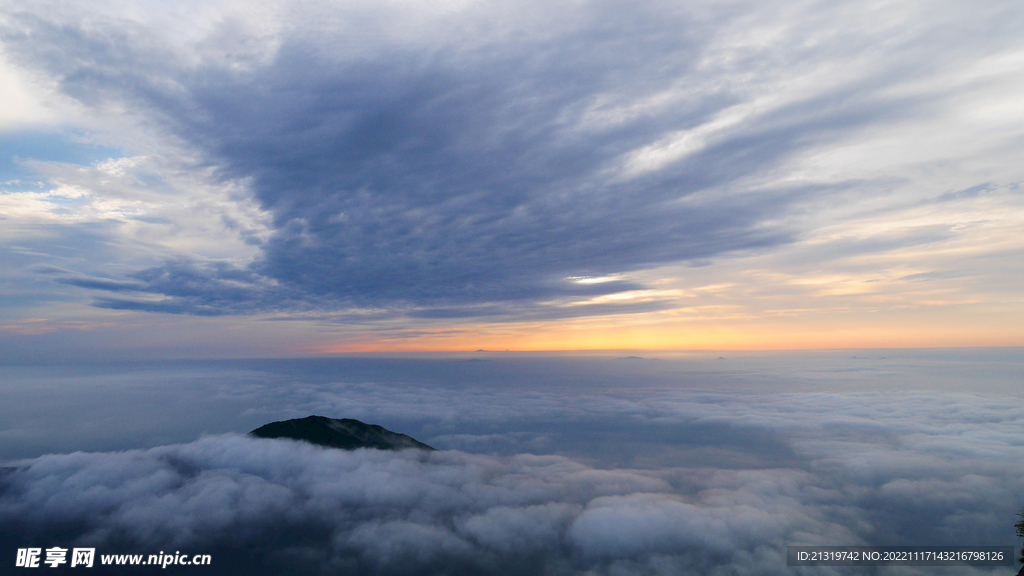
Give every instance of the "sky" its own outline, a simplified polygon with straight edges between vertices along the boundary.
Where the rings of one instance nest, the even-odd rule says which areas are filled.
[[[233,2],[35,2],[6,1],[0,11],[0,342],[5,357],[129,354],[179,356],[305,355],[338,352],[492,350],[898,348],[1024,345],[1024,190],[1024,106],[1024,12],[1018,2],[642,2]]]
[[[1011,545],[1023,493],[1024,197],[1024,11],[1019,2],[869,1],[425,1],[10,1],[0,5],[0,544],[0,568],[23,546],[97,546],[99,553],[197,552],[248,573],[719,575],[791,575],[783,557],[787,544]],[[264,423],[313,414],[361,419],[438,447],[435,452],[340,451],[244,435]],[[926,575],[935,569],[887,566],[864,574]],[[801,572],[834,576],[847,572],[825,567]]]

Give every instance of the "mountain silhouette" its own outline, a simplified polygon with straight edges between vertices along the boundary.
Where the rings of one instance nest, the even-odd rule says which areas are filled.
[[[380,426],[368,424],[354,419],[337,419],[312,415],[308,417],[268,423],[248,433],[259,438],[285,438],[305,441],[317,445],[348,450],[363,448],[371,448],[383,450],[398,450],[408,448],[414,448],[426,450],[435,449],[406,435],[390,431]]]

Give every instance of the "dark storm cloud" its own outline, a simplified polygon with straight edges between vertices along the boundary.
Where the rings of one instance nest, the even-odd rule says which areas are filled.
[[[783,214],[794,199],[816,191],[797,188],[738,195],[730,187],[840,133],[905,111],[913,103],[877,95],[893,73],[887,70],[862,85],[832,87],[742,125],[686,157],[645,172],[623,176],[627,155],[679,132],[706,124],[727,108],[744,100],[743,87],[708,76],[698,66],[716,25],[653,5],[647,9],[594,5],[580,12],[551,13],[552,31],[516,41],[459,38],[433,41],[429,49],[377,42],[359,46],[337,35],[285,33],[272,59],[232,68],[215,59],[191,64],[140,25],[89,18],[89,23],[28,14],[14,15],[4,31],[5,44],[24,66],[47,69],[66,93],[91,106],[127,106],[162,125],[219,170],[220,178],[244,180],[273,219],[273,232],[247,270],[171,263],[137,273],[142,291],[167,297],[160,302],[119,297],[97,299],[98,306],[204,314],[239,313],[287,307],[407,307],[423,316],[450,317],[626,289],[616,282],[581,287],[565,278],[625,273],[668,263],[707,260],[733,251],[763,249],[791,240],[792,231],[766,222]],[[700,87],[668,104],[630,113],[630,107],[652,95],[682,90],[687,85]],[[122,285],[90,283],[88,288],[120,290]]]

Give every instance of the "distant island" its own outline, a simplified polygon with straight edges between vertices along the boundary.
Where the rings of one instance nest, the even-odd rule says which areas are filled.
[[[362,448],[372,448],[382,450],[397,450],[412,448],[433,451],[435,449],[406,435],[390,431],[380,426],[367,424],[355,419],[337,419],[312,415],[308,417],[268,423],[248,433],[259,438],[281,438],[298,440],[321,446],[350,450]]]

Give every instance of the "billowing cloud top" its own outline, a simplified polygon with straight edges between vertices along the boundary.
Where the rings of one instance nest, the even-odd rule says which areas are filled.
[[[591,394],[586,415],[601,432],[598,442],[660,442],[660,464],[642,469],[590,465],[559,455],[485,455],[454,451],[342,451],[286,440],[265,440],[231,434],[204,437],[194,442],[137,450],[49,455],[13,463],[0,474],[0,541],[9,551],[26,546],[96,547],[98,554],[210,553],[214,575],[231,568],[254,574],[302,573],[560,575],[788,574],[784,547],[799,544],[842,545],[1013,545],[1012,526],[1022,484],[1020,434],[1024,418],[1014,398],[928,391],[855,394],[696,394],[674,390],[659,394]],[[504,412],[533,418],[546,403],[548,429],[587,434],[566,391],[552,398],[519,398],[405,389],[405,398],[395,387],[386,391],[393,402],[373,402],[374,409],[391,412],[456,405],[464,420],[494,408],[490,400],[505,400]],[[745,430],[749,435],[779,439],[788,451],[744,441],[743,448],[758,456],[728,465],[728,451],[718,444]],[[663,465],[688,441],[708,447],[687,465]],[[309,385],[289,392],[300,395],[316,390],[317,401],[352,405],[353,391],[332,395]],[[888,567],[909,575],[934,573],[928,568]],[[635,434],[624,435],[616,422],[627,421]],[[700,425],[716,425],[713,435],[700,435]],[[812,574],[836,574],[828,567],[808,570]],[[997,573],[963,567],[970,574]]]

